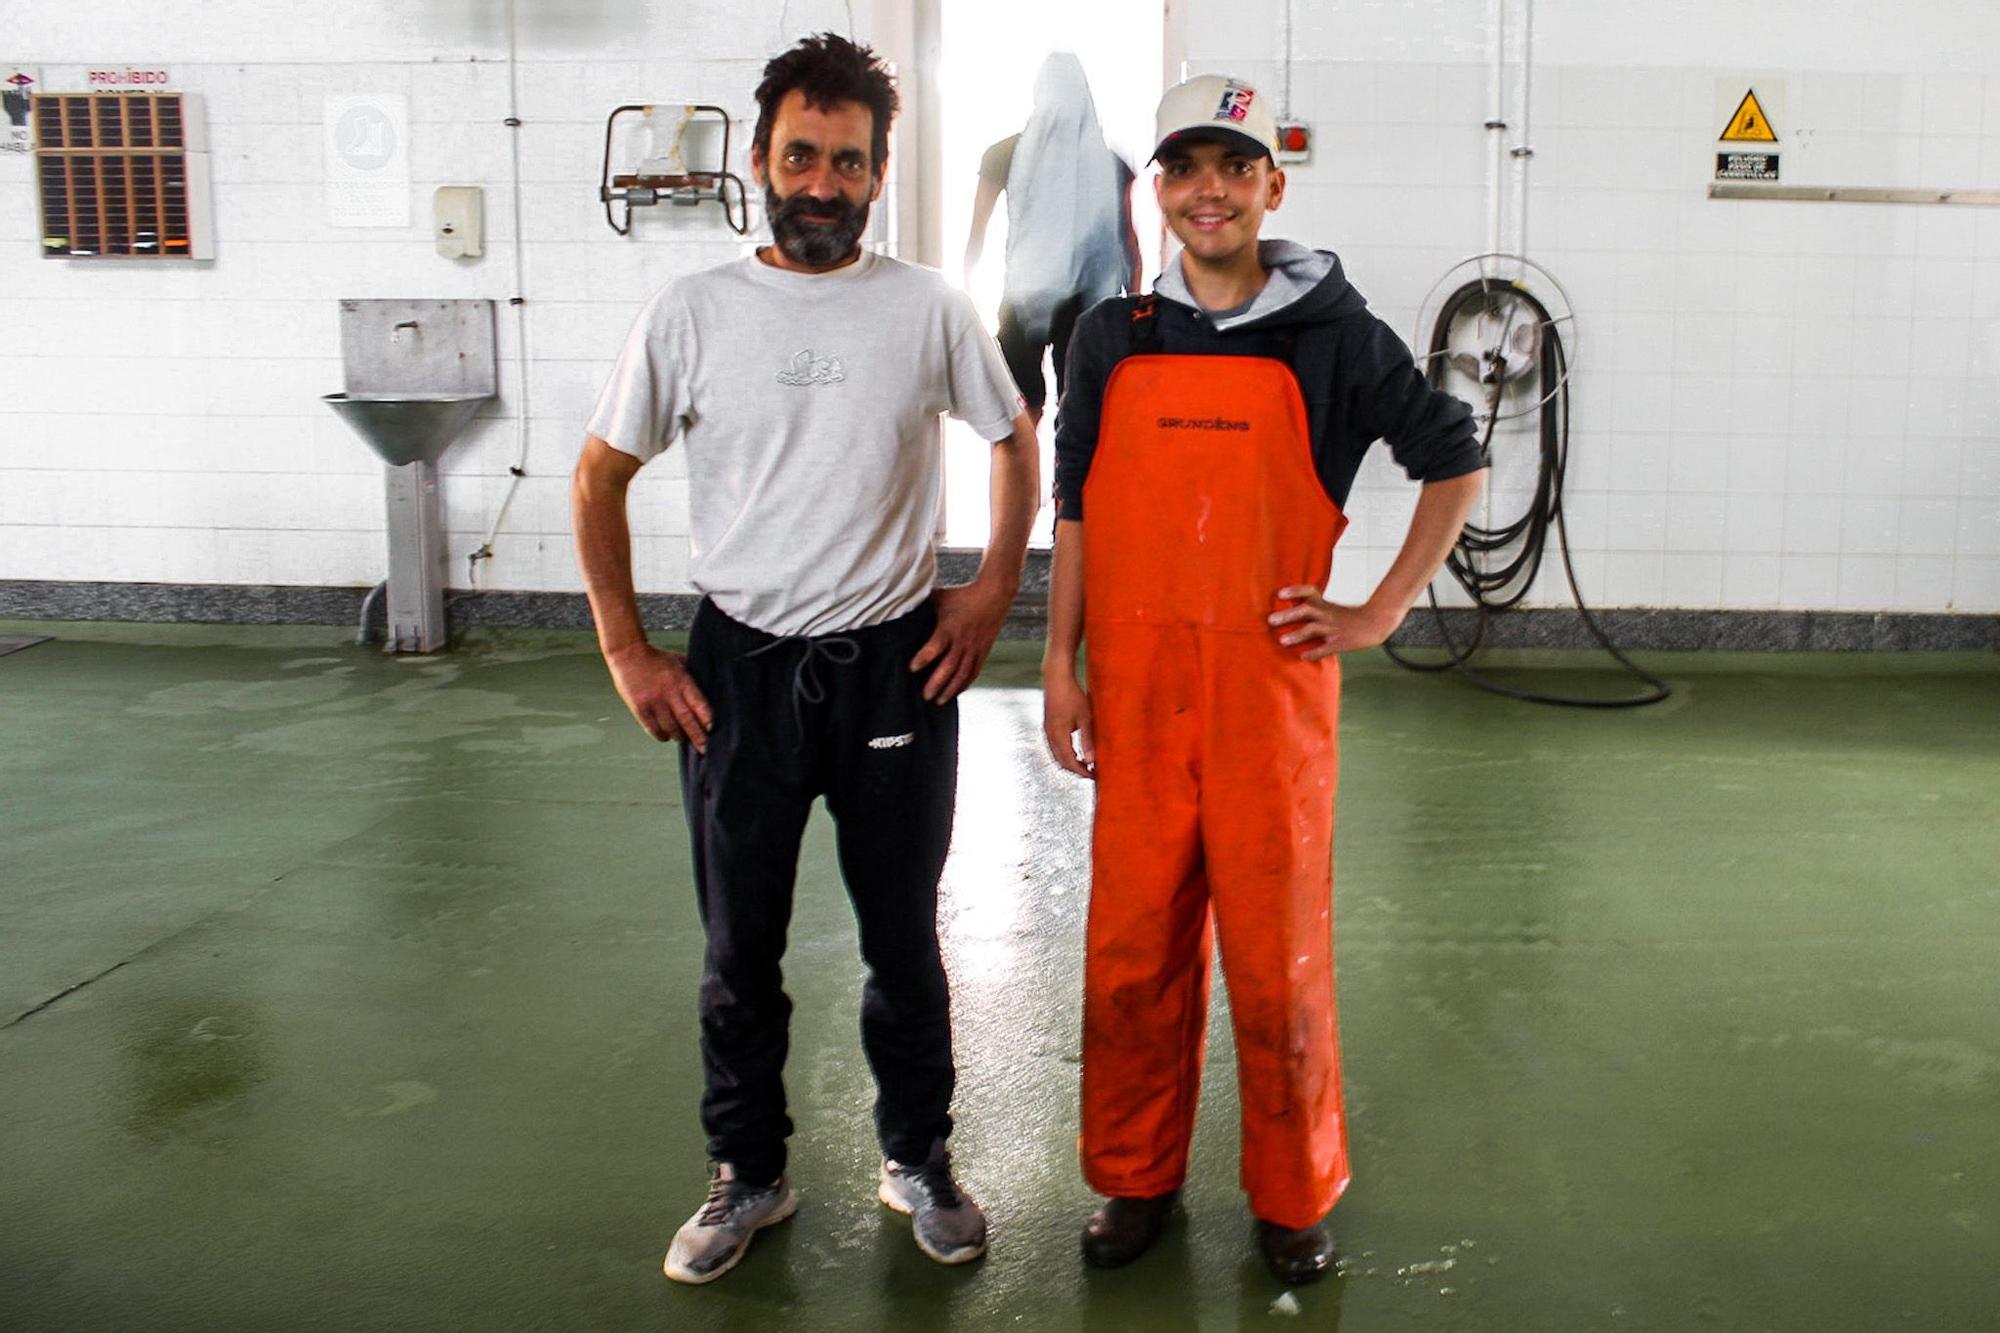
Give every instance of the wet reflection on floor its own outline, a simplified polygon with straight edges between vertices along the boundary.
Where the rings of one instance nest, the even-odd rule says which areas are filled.
[[[1237,1182],[1233,1056],[1218,1008],[1185,1211],[1145,1261],[1111,1274],[1081,1267],[1076,1231],[1091,1201],[1076,1171],[1077,1038],[1092,793],[1044,755],[1031,650],[1011,647],[964,702],[959,814],[939,912],[954,992],[960,1173],[993,1217],[992,1254],[962,1270],[930,1264],[874,1196],[873,1090],[855,1029],[861,966],[824,816],[808,832],[786,975],[796,1006],[788,1071],[800,1211],[712,1288],[673,1288],[658,1275],[664,1242],[702,1193],[694,987],[701,957],[671,755],[628,724],[585,637],[546,635],[411,665],[341,644],[181,632],[52,642],[6,658],[0,702],[6,855],[0,892],[0,1114],[12,1147],[0,1172],[0,1327],[1143,1328],[1987,1327],[1997,1315],[1992,1161],[2000,1160],[2000,1017],[1991,986],[2000,935],[2000,670],[1988,659],[1667,659],[1682,705],[1623,717],[1534,711],[1360,661],[1347,668],[1336,905],[1343,1050],[1356,1184],[1335,1212],[1340,1274],[1288,1296],[1261,1270]]]

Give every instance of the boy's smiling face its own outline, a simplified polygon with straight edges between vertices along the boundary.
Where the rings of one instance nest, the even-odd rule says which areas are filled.
[[[1221,142],[1173,143],[1159,154],[1160,171],[1154,182],[1157,201],[1169,227],[1197,263],[1225,266],[1247,250],[1254,254],[1264,214],[1279,207],[1284,193],[1285,174],[1263,155],[1252,156]]]

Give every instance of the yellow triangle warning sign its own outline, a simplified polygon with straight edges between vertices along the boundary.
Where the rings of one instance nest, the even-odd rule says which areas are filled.
[[[1722,141],[1777,142],[1777,137],[1753,89],[1749,88],[1720,137]]]

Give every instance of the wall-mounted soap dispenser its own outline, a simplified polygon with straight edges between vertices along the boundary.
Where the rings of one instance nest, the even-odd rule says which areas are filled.
[[[438,254],[448,257],[479,257],[483,252],[483,192],[478,186],[440,186],[434,195],[434,233]]]

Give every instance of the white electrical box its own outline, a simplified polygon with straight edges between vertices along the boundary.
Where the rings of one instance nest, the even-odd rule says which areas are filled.
[[[434,235],[438,254],[448,257],[477,257],[483,254],[483,191],[478,186],[440,186],[434,194]]]

